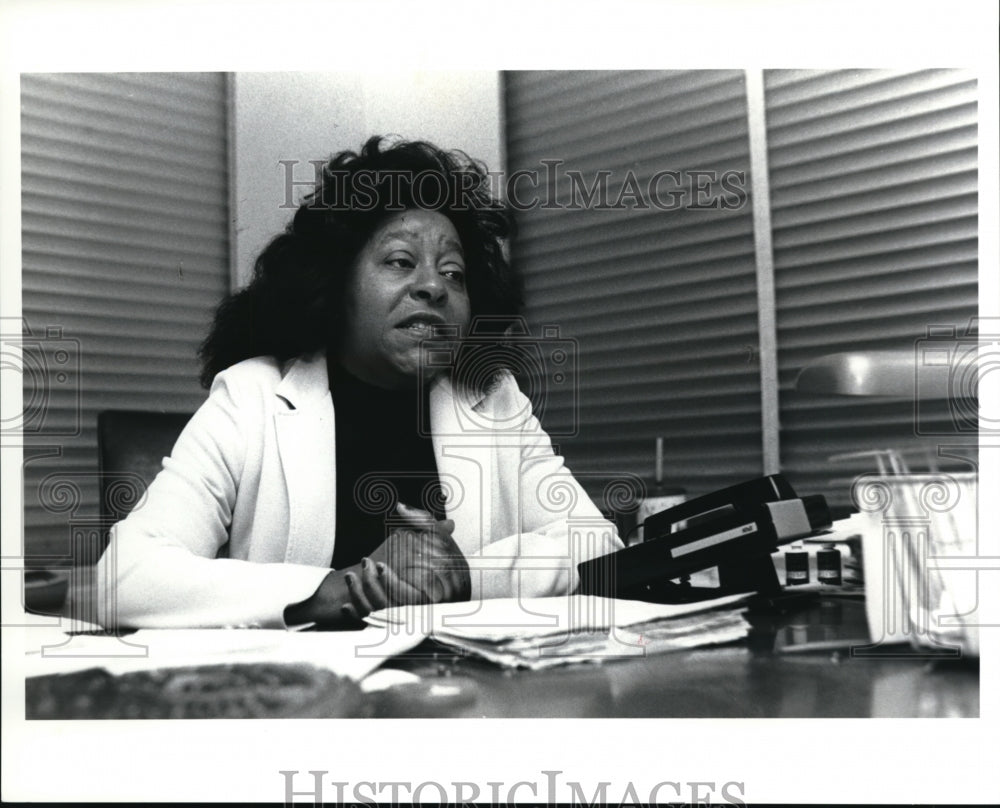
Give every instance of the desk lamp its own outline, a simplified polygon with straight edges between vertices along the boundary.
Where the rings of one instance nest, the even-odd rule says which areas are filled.
[[[906,400],[913,402],[915,409],[914,416],[919,422],[923,403],[934,401],[948,401],[951,419],[959,432],[978,433],[978,398],[979,366],[978,345],[973,341],[955,340],[953,330],[946,334],[932,335],[920,342],[919,351],[912,349],[863,351],[828,354],[813,361],[799,372],[794,387],[797,392],[831,396],[846,396]],[[830,456],[830,460],[847,460],[870,454],[878,459],[880,471],[886,472],[881,458],[888,458],[893,473],[909,472],[896,450],[883,449]]]
[[[796,391],[829,395],[870,396],[915,399],[946,399],[950,397],[951,380],[948,373],[923,373],[918,381],[918,369],[915,352],[911,349],[836,353],[823,356],[808,365],[798,375],[795,384]]]

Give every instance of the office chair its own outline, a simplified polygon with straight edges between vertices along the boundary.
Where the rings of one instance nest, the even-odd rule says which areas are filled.
[[[102,522],[109,525],[125,517],[140,500],[162,466],[162,459],[169,454],[181,431],[191,417],[191,413],[165,413],[119,410],[106,410],[99,413],[97,420]]]
[[[164,413],[118,410],[106,410],[99,413],[97,419],[101,524],[95,529],[83,530],[73,536],[72,564],[68,567],[25,571],[23,601],[26,611],[37,614],[59,614],[91,624],[100,623],[97,602],[92,593],[92,568],[105,550],[110,527],[125,517],[142,498],[146,490],[162,466],[162,459],[170,453],[177,438],[192,415],[185,413]]]

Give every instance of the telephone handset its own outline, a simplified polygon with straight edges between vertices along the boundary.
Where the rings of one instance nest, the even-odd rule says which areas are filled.
[[[580,593],[631,599],[676,602],[699,600],[737,592],[779,593],[782,589],[770,556],[778,547],[829,528],[832,522],[825,498],[819,495],[799,497],[780,473],[740,483],[688,501],[648,517],[644,523],[644,542],[579,564]],[[720,583],[718,588],[693,588],[681,580],[695,571],[718,566]],[[685,527],[674,530],[682,522]]]

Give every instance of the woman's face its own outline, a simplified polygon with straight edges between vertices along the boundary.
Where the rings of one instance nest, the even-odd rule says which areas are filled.
[[[379,226],[356,258],[347,289],[345,328],[340,357],[342,365],[358,378],[384,388],[400,388],[415,385],[420,373],[420,342],[432,336],[434,326],[453,326],[464,332],[469,323],[471,309],[465,281],[465,260],[457,231],[449,219],[441,213],[417,209],[393,214]]]

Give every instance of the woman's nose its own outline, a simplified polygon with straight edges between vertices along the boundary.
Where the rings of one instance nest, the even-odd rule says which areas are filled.
[[[436,267],[428,265],[420,265],[414,273],[410,293],[415,298],[432,304],[439,305],[447,300],[447,287],[442,277],[438,272]]]

